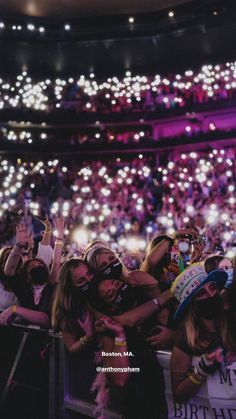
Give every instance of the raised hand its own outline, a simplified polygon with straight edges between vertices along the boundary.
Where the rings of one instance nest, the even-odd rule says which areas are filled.
[[[85,314],[84,319],[77,319],[77,322],[84,332],[86,337],[89,338],[93,336],[94,334],[94,324],[93,317],[90,311],[88,309]]]
[[[190,228],[186,229],[182,229],[178,230],[175,234],[176,239],[177,238],[181,236],[185,236],[187,235],[191,236],[192,239],[197,239],[198,235],[198,234],[194,229]]]
[[[47,214],[45,218],[40,218],[42,217],[35,216],[36,219],[41,222],[44,226],[46,231],[51,231],[52,229],[52,227],[48,217],[48,216]]]
[[[223,351],[224,351],[223,347],[219,346],[213,351],[209,353],[206,353],[202,355],[199,361],[196,365],[194,370],[196,374],[203,378],[203,379],[207,379],[211,373],[212,374],[216,370],[218,365],[224,361]]]
[[[57,238],[62,239],[63,239],[64,235],[65,225],[65,221],[64,217],[60,216],[58,216],[53,219],[54,226],[57,232]]]
[[[31,239],[30,240],[30,235],[28,227],[24,224],[18,224],[16,227],[16,243],[22,245],[22,247],[26,246],[27,248],[30,243]]]
[[[223,353],[223,349],[220,345],[219,347],[214,350],[214,351],[210,353],[205,355],[207,360],[212,361],[210,362],[215,362],[222,363],[224,360]]]

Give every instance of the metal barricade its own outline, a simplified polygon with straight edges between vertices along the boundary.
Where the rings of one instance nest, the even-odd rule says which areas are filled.
[[[48,330],[43,330],[37,327],[20,325],[14,325],[6,327],[0,327],[0,417],[6,419],[41,419],[48,416],[48,411],[49,389],[48,383],[50,352],[49,350],[51,341]]]
[[[90,393],[91,384],[96,374],[93,358],[93,352],[86,351],[75,354],[70,354],[65,347],[61,334],[56,334],[51,330],[44,330],[35,326],[14,324],[7,327],[0,327],[0,417],[6,419],[74,419],[95,418],[94,411],[96,405],[94,401],[95,396]],[[122,417],[111,409],[104,409],[104,416],[108,419],[119,419]]]
[[[65,347],[62,338],[59,341],[59,370],[58,385],[59,395],[58,402],[60,413],[59,419],[95,418],[94,412],[96,405],[94,401],[95,395],[91,393],[90,389],[93,381],[97,373],[96,372],[94,361],[94,352],[91,348],[91,351],[87,350],[76,354],[70,354]],[[121,419],[121,415],[115,412],[114,407],[104,409],[103,414],[108,419]],[[50,419],[54,419],[52,416]]]

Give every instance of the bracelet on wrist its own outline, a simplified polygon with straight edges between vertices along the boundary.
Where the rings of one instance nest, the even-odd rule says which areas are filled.
[[[199,378],[200,376],[202,380],[206,380],[209,376],[209,373],[205,371],[199,366],[196,365],[194,368],[194,374],[198,376]]]
[[[195,378],[193,374],[191,374],[190,373],[189,378],[194,384],[198,385],[202,385],[205,380],[203,381],[204,380],[201,381]]]
[[[126,338],[125,336],[123,337],[115,337],[115,345],[120,346],[125,346],[126,344]]]
[[[195,379],[199,381],[204,382],[207,378],[207,376],[204,376],[198,372],[196,367],[195,367],[190,375],[194,376]]]

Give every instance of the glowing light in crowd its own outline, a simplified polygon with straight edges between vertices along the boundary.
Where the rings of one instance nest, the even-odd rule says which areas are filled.
[[[232,248],[227,251],[225,256],[230,259],[233,259],[235,257],[236,253],[236,248]]]
[[[124,78],[110,77],[103,81],[96,81],[94,73],[91,73],[87,79],[83,74],[76,80],[69,76],[67,81],[59,78],[54,81],[48,79],[39,81],[35,81],[29,77],[25,71],[18,75],[12,85],[2,79],[0,85],[0,108],[13,107],[18,108],[23,106],[48,112],[49,106],[54,106],[59,109],[68,100],[66,95],[68,90],[67,87],[74,84],[73,90],[76,96],[80,92],[87,97],[87,101],[82,110],[89,112],[94,111],[97,105],[92,98],[103,95],[106,101],[115,107],[121,99],[124,107],[124,98],[127,104],[131,104],[133,99],[138,101],[150,91],[155,92],[156,96],[162,98],[160,107],[164,105],[167,107],[184,105],[187,99],[185,95],[189,96],[189,92],[193,87],[193,95],[197,84],[199,91],[205,92],[211,98],[221,98],[219,84],[224,95],[236,89],[235,75],[236,71],[236,64],[233,62],[228,66],[224,64],[214,66],[210,71],[210,77],[208,66],[203,66],[199,73],[195,73],[189,69],[182,74],[177,74],[168,78],[162,77],[158,74],[153,77],[148,77],[141,75],[132,75],[130,71],[127,71]],[[44,33],[45,28],[41,26],[37,28],[34,24],[30,23],[27,25],[28,31]],[[167,86],[179,92],[170,98],[168,92],[163,93],[163,87]],[[209,130],[214,131],[216,127],[214,122],[209,122]],[[144,130],[134,135],[136,139],[143,137]],[[70,31],[71,27],[68,22],[64,26],[65,31]],[[190,125],[186,125],[186,131],[190,133],[192,129]],[[4,23],[0,21],[0,29],[4,29]],[[129,18],[130,23],[134,23],[134,16]],[[172,18],[174,12],[170,10],[169,14]],[[19,26],[13,25],[15,29],[20,30]],[[158,100],[154,102],[158,104]]]
[[[175,15],[174,11],[169,11],[168,16],[171,18],[173,18]]]
[[[31,31],[34,31],[35,29],[35,25],[30,23],[30,24],[27,25],[27,29]]]
[[[140,240],[140,238],[136,237],[131,237],[127,239],[125,245],[126,248],[131,251],[136,252],[140,250],[144,250],[146,246],[146,242],[144,240]]]
[[[66,221],[81,224],[80,229],[88,234],[88,241],[98,237],[109,243],[115,243],[124,248],[144,250],[150,235],[167,232],[176,231],[176,218],[178,225],[184,226],[195,221],[195,215],[201,216],[211,230],[219,225],[221,229],[219,235],[222,242],[229,246],[233,237],[231,233],[235,221],[234,216],[235,197],[233,196],[235,188],[230,181],[235,169],[235,153],[232,148],[223,150],[214,150],[208,153],[204,152],[179,154],[174,153],[167,167],[159,167],[154,170],[148,159],[136,159],[134,164],[117,158],[118,168],[113,164],[92,163],[80,167],[79,172],[75,170],[72,178],[71,168],[64,165],[59,159],[31,162],[18,158],[15,165],[6,158],[0,158],[0,175],[1,179],[0,198],[1,213],[4,217],[5,212],[17,208],[19,197],[23,190],[27,195],[27,205],[32,215],[40,215],[40,206],[31,193],[37,191],[37,182],[35,176],[43,176],[53,170],[60,179],[67,178],[69,171],[71,184],[69,190],[70,198],[64,199],[58,196],[50,205],[49,211],[51,216],[61,214],[66,217]],[[158,210],[152,203],[148,194],[144,193],[146,180],[144,175],[160,174],[164,175],[163,181],[167,187],[163,196],[163,208]],[[210,197],[209,205],[204,204],[198,207],[198,198],[193,202],[192,193],[194,184],[208,196],[211,189],[210,178],[219,190],[219,178],[224,185],[224,208],[217,197]],[[153,221],[146,223],[142,221],[146,215],[146,206],[153,208],[154,214]],[[181,204],[181,212],[178,207],[179,203],[178,195],[173,195],[173,190],[176,194],[180,190],[186,194],[186,199]],[[138,236],[137,230],[143,223],[143,229]],[[226,173],[231,162],[229,178]],[[128,212],[123,214],[124,206],[128,207]],[[137,187],[140,183],[144,186],[144,190]],[[122,192],[120,186],[120,179],[123,183]],[[210,162],[208,154],[213,154]],[[218,161],[223,155],[223,161]],[[153,181],[151,177],[146,182]],[[126,183],[129,178],[132,183]],[[225,177],[220,177],[223,172]],[[109,178],[109,187],[107,182]]]
[[[76,229],[75,229],[72,236],[73,240],[79,244],[81,246],[86,246],[88,244],[89,240],[89,236],[88,231],[81,227]]]

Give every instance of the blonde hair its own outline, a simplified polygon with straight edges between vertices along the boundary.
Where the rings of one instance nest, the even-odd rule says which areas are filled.
[[[201,340],[200,336],[201,324],[197,315],[194,309],[192,302],[191,302],[185,316],[184,320],[184,324],[187,340],[189,347],[193,350],[202,350],[206,349],[209,344],[209,342]],[[216,313],[216,327],[221,337],[222,341],[224,345],[228,350],[235,351],[236,343],[233,338],[231,333],[229,331],[229,326],[223,309],[218,313]]]
[[[53,327],[58,328],[67,328],[71,329],[75,319],[73,319],[72,300],[72,295],[74,288],[72,280],[72,274],[74,269],[79,266],[87,263],[81,259],[77,258],[71,258],[62,265],[59,275],[59,283],[56,292],[52,308],[52,323]]]

